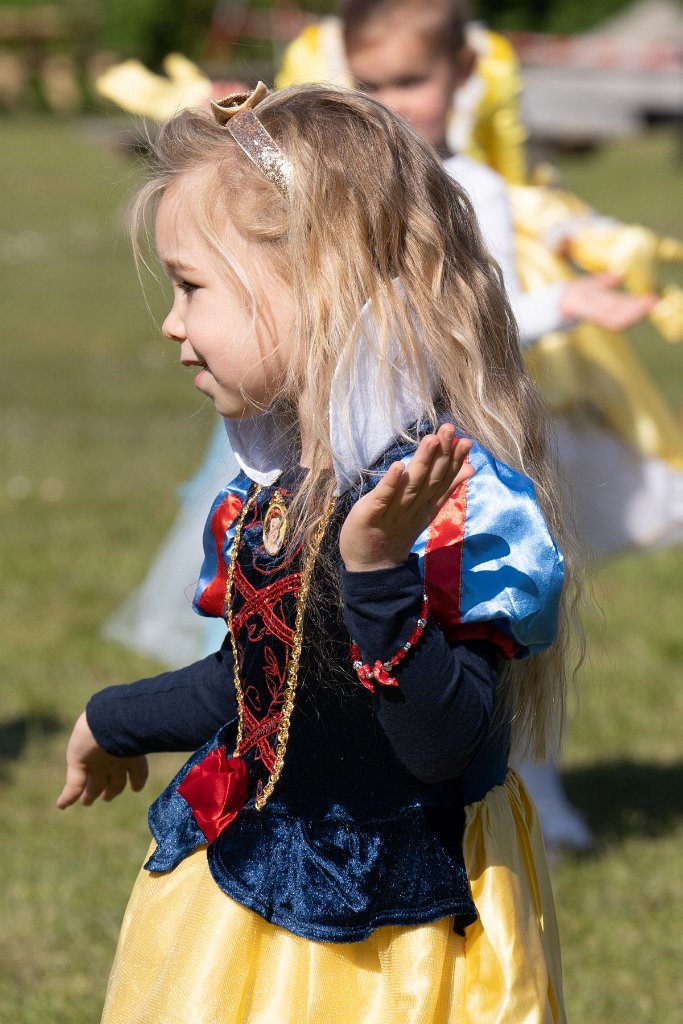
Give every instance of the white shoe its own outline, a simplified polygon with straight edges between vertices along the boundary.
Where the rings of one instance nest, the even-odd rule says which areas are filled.
[[[593,847],[594,837],[582,814],[567,800],[556,765],[551,761],[544,764],[526,763],[518,770],[536,806],[547,848],[554,851],[568,850],[585,851]]]

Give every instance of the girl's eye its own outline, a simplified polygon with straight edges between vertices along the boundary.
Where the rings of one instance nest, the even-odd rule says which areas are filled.
[[[200,287],[190,282],[185,280],[180,280],[179,285],[180,288],[187,296],[193,293]]]
[[[397,87],[403,89],[415,88],[415,87],[423,85],[427,80],[427,76],[424,75],[420,76],[414,75],[416,76],[410,76],[400,79],[397,83]]]

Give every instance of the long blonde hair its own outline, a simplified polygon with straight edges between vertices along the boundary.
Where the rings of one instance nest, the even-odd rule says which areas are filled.
[[[226,241],[226,220],[265,257],[268,267],[291,287],[295,306],[294,354],[282,374],[282,396],[293,410],[297,433],[311,439],[310,469],[295,499],[305,536],[310,536],[334,490],[328,408],[334,373],[341,367],[353,385],[359,312],[369,300],[376,313],[381,361],[397,343],[413,387],[419,391],[426,417],[434,426],[445,409],[464,435],[476,439],[498,459],[531,477],[550,532],[566,554],[567,576],[557,642],[547,651],[523,663],[512,662],[503,674],[499,706],[512,725],[518,746],[542,755],[564,720],[566,661],[575,570],[574,543],[563,523],[561,495],[546,410],[524,364],[499,269],[486,250],[469,200],[440,164],[433,150],[399,117],[367,95],[321,86],[296,86],[269,95],[257,106],[257,116],[293,165],[290,195],[284,196],[207,112],[184,112],[163,127],[153,146],[154,173],[136,196],[133,211],[133,234],[137,239],[148,205],[190,175],[194,186],[182,192],[187,213],[206,244],[254,306],[246,268],[238,266]],[[401,375],[387,373],[388,402]]]

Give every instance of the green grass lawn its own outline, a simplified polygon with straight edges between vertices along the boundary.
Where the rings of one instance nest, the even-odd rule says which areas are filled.
[[[0,474],[1,617],[0,776],[3,822],[0,856],[0,1024],[94,1024],[98,1017],[122,911],[147,844],[146,807],[171,774],[177,758],[157,757],[147,791],[106,804],[59,813],[53,805],[63,777],[63,750],[71,723],[93,689],[153,672],[156,666],[100,638],[100,624],[141,576],[176,511],[176,486],[196,468],[213,419],[175,363],[173,346],[161,339],[153,317],[163,309],[163,297],[154,295],[148,312],[131,264],[125,232],[124,199],[137,174],[130,161],[104,140],[103,123],[80,127],[47,120],[2,122],[0,258],[4,288]],[[567,788],[597,833],[598,849],[586,858],[565,860],[555,871],[570,1019],[577,1024],[679,1024],[683,997],[678,944],[683,925],[680,897],[683,881],[681,721],[683,549],[616,558],[594,577],[601,612],[587,622],[592,657],[581,679],[580,707],[573,712],[565,759]],[[664,131],[591,156],[563,160],[565,179],[604,212],[644,222],[683,238],[683,209],[674,140]],[[634,333],[634,343],[676,409],[683,398],[683,347],[667,346],[646,326]]]

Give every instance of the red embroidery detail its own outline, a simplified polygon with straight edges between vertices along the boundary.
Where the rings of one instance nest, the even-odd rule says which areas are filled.
[[[257,748],[257,755],[269,772],[273,770],[276,756],[273,748],[269,741],[270,737],[277,734],[280,725],[281,711],[260,721],[251,714],[245,714],[245,734],[240,745],[240,752],[242,756],[255,747]]]
[[[226,747],[220,746],[211,751],[201,762],[193,767],[179,786],[177,791],[190,806],[195,820],[208,842],[212,842],[235,818],[247,799],[249,779],[246,763],[238,757],[226,758]]]
[[[225,535],[237,518],[243,506],[243,500],[237,495],[229,493],[213,514],[210,528],[216,544],[217,558],[217,568],[215,576],[207,585],[198,600],[199,607],[209,615],[222,616],[224,608],[228,568],[223,555],[223,546]]]
[[[284,679],[284,675],[275,654],[270,646],[265,646],[263,654],[263,670],[268,692],[272,698],[276,698],[280,692]]]
[[[255,549],[248,541],[256,530],[259,541],[262,531],[259,509],[245,526],[240,556],[236,559],[233,570],[232,606],[232,626],[238,651],[243,685],[242,719],[243,728],[239,751],[240,757],[250,753],[270,774],[275,766],[276,754],[275,743],[281,721],[289,661],[294,637],[294,624],[287,621],[294,610],[302,576],[298,561],[296,571],[277,575],[260,587],[261,581],[268,578],[268,570],[251,571],[254,550],[264,551],[260,542]],[[253,651],[260,646],[261,652],[260,663],[252,682],[248,683],[249,669],[242,671],[242,664],[254,657]]]
[[[276,637],[291,648],[293,631],[282,616],[277,614],[274,605],[286,594],[297,594],[301,584],[301,573],[297,572],[277,580],[258,590],[246,579],[238,560],[235,565],[233,579],[234,590],[242,597],[244,602],[240,609],[233,614],[233,627],[236,636],[245,625],[246,620],[256,617],[261,619],[266,632]]]

